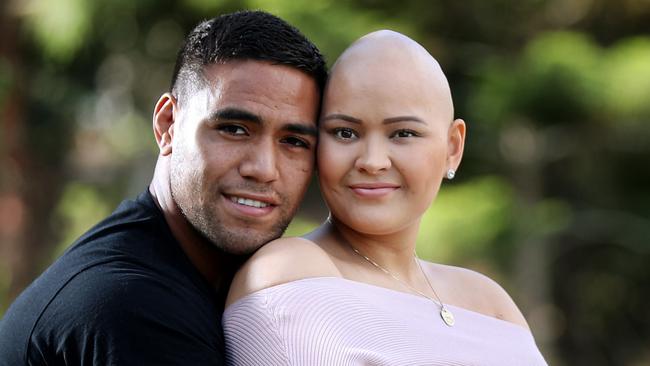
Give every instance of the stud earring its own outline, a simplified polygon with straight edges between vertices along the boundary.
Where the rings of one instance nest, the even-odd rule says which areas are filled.
[[[455,175],[455,171],[452,169],[448,169],[447,174],[446,172],[446,177],[449,181],[450,180],[454,179]]]

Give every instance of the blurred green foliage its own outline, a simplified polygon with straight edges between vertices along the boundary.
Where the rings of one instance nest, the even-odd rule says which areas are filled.
[[[419,255],[425,258],[434,258],[438,261],[445,263],[462,263],[464,259],[488,257],[493,245],[498,245],[497,238],[507,230],[512,220],[513,206],[511,187],[501,178],[490,176],[483,176],[459,185],[452,183],[445,184],[431,208],[427,211],[422,219],[420,234],[418,241]]]
[[[62,254],[68,246],[72,243],[83,233],[110,214],[113,209],[106,199],[96,187],[78,182],[70,182],[65,188],[55,212],[56,217],[66,226],[60,241],[53,252],[52,261]]]
[[[157,150],[151,132],[151,113],[157,97],[167,89],[176,52],[186,32],[200,20],[237,9],[258,8],[273,12],[297,26],[319,46],[331,64],[351,41],[371,31],[387,27],[405,33],[423,44],[441,63],[449,78],[458,115],[468,122],[468,138],[464,160],[456,180],[444,183],[438,197],[422,219],[418,253],[429,260],[469,266],[499,280],[519,303],[551,365],[641,365],[650,363],[650,313],[644,308],[650,299],[650,188],[650,31],[650,4],[644,0],[461,1],[316,0],[311,2],[243,0],[124,1],[32,0],[3,4],[19,23],[17,54],[0,54],[0,106],[5,109],[8,96],[23,96],[23,144],[35,166],[23,180],[34,186],[35,197],[45,196],[53,202],[44,206],[42,227],[49,242],[37,248],[48,263],[77,237],[111,211],[120,200],[144,190],[150,178]],[[317,225],[327,213],[314,189],[286,235],[300,235]],[[0,301],[10,286],[12,272],[6,261],[0,261]],[[12,181],[10,165],[1,167],[0,190]],[[47,264],[36,261],[36,273]]]
[[[23,10],[25,14],[25,29],[32,34],[38,44],[42,47],[42,51],[47,58],[54,61],[63,62],[69,61],[81,47],[90,33],[92,10],[92,2],[81,0],[59,0],[55,1],[39,0],[25,1]]]

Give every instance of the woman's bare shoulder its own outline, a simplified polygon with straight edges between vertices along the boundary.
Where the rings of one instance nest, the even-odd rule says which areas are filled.
[[[457,306],[519,325],[527,329],[530,329],[523,315],[509,294],[495,281],[489,277],[476,271],[460,267],[425,262],[428,273],[433,279],[437,277],[444,282],[445,289],[450,299],[450,303]]]
[[[239,269],[232,282],[226,303],[226,307],[241,298],[260,290],[285,283],[311,277],[340,277],[341,274],[328,255],[319,245],[309,240],[297,236],[277,239],[264,245],[252,255],[244,265]]]

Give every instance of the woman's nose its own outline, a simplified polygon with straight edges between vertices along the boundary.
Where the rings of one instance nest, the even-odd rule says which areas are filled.
[[[392,165],[387,144],[384,140],[383,136],[368,136],[363,147],[362,147],[361,152],[355,163],[355,167],[359,170],[373,175],[388,170]]]

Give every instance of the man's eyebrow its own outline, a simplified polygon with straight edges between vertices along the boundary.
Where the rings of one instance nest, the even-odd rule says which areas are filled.
[[[336,119],[345,121],[353,123],[361,124],[362,120],[343,114],[331,114],[326,116],[322,119],[323,123],[324,121]]]
[[[248,111],[241,109],[230,107],[226,108],[217,110],[210,114],[209,119],[210,121],[225,120],[236,120],[252,122],[257,124],[261,124],[261,118],[257,115]]]
[[[215,111],[209,115],[209,121],[228,120],[234,120],[251,122],[257,124],[262,124],[262,119],[257,115],[248,111],[238,108],[229,107]],[[316,127],[312,126],[313,123],[287,123],[282,126],[282,130],[294,133],[317,137],[318,133]]]
[[[315,126],[299,123],[286,123],[282,128],[283,130],[294,133],[316,137],[318,136],[318,132]]]
[[[395,117],[387,118],[383,120],[383,124],[388,124],[407,121],[411,121],[421,123],[425,123],[425,121],[415,116],[399,116]]]

